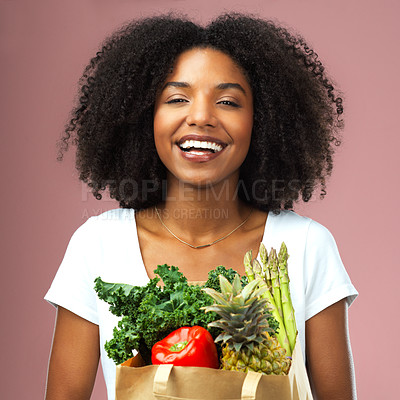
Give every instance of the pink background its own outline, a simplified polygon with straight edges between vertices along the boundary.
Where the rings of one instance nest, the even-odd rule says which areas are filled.
[[[398,74],[400,70],[398,17],[400,8],[397,1],[347,0],[324,1],[318,0],[248,0],[190,1],[122,0],[14,1],[0,0],[1,108],[1,176],[2,192],[1,227],[2,281],[1,390],[3,399],[43,399],[47,365],[54,322],[55,310],[42,299],[52,280],[73,231],[90,216],[117,206],[111,201],[95,202],[77,179],[72,152],[61,165],[56,162],[55,142],[61,133],[75,94],[76,83],[84,66],[105,36],[128,19],[174,9],[182,10],[203,22],[225,10],[249,11],[267,18],[275,18],[303,34],[313,46],[345,93],[346,125],[343,145],[336,157],[336,166],[324,201],[314,200],[298,210],[328,227],[336,238],[343,260],[360,295],[350,310],[350,325],[359,399],[395,399],[398,388],[396,377],[400,376],[398,337],[400,325],[395,307],[399,306],[398,234],[399,218],[396,205],[400,195],[398,149],[400,145],[398,126],[400,88]],[[100,374],[92,399],[105,399],[104,383]]]

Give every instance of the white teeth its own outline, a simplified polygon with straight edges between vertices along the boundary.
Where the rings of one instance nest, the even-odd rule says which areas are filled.
[[[186,141],[180,144],[179,146],[184,149],[193,148],[200,148],[213,150],[214,152],[218,152],[222,150],[223,148],[221,145],[211,142],[192,140],[186,140]]]

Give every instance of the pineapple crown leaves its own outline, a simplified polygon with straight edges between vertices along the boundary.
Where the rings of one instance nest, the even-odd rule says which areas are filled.
[[[259,316],[255,318],[245,318],[241,320],[236,321],[231,319],[227,321],[227,320],[223,318],[220,320],[211,322],[209,325],[211,327],[216,327],[221,329],[229,333],[235,332],[234,333],[240,336],[244,331],[250,337],[256,332],[265,330],[269,332],[269,325],[267,320],[268,316],[267,314],[259,314]]]
[[[268,300],[262,297],[268,288],[260,285],[261,279],[256,279],[247,284],[243,289],[241,286],[240,279],[237,274],[232,283],[222,276],[219,276],[221,291],[220,293],[213,289],[207,288],[202,289],[215,300],[215,304],[201,308],[208,312],[212,311],[218,314],[221,318],[220,320],[211,322],[208,326],[218,328],[223,331],[215,340],[215,342],[227,342],[233,346],[236,350],[240,349],[245,344],[247,348],[251,343],[261,343],[265,338],[264,333],[273,332],[268,323],[268,319],[271,315],[268,311]]]
[[[219,275],[219,278],[221,290],[224,295],[232,293],[233,296],[236,296],[241,293],[242,289],[242,287],[240,279],[238,274],[236,274],[234,278],[232,283],[229,282],[227,278],[226,279],[223,275]]]
[[[256,288],[258,287],[262,280],[258,279],[254,280],[249,283],[242,289],[241,283],[239,275],[235,275],[232,285],[224,276],[220,275],[219,277],[221,290],[221,294],[215,290],[210,288],[204,288],[203,290],[214,299],[217,303],[222,305],[231,306],[233,301],[234,302],[238,301],[241,306],[243,306],[245,302],[250,296],[255,299],[263,294],[267,289],[263,287]],[[212,311],[207,309],[209,307],[203,307],[207,311]]]
[[[212,306],[202,307],[206,311],[216,311],[215,306],[222,311],[225,309],[231,312],[236,309],[241,309],[245,306],[249,306],[269,289],[263,285],[259,285],[262,283],[262,279],[256,279],[247,284],[243,289],[242,287],[239,275],[235,275],[232,285],[223,275],[219,276],[221,291],[220,293],[213,289],[209,288],[203,288],[202,290],[214,299],[217,303]],[[208,309],[213,306],[213,309]]]
[[[213,306],[207,306],[208,311],[214,311],[223,318],[221,320],[212,322],[210,326],[218,327],[222,329],[229,327],[235,329],[239,329],[244,326],[247,326],[253,324],[259,326],[263,325],[268,326],[268,321],[269,313],[265,312],[265,308],[267,301],[264,299],[259,299],[258,301],[254,301],[252,305],[241,307],[241,311],[239,313],[237,308],[235,307],[220,309],[217,305]],[[258,318],[254,318],[254,315],[258,315]],[[225,322],[229,320],[229,323]]]
[[[215,342],[220,342],[227,343],[237,351],[239,351],[243,345],[248,348],[257,343],[262,343],[266,338],[267,332],[271,332],[272,330],[269,326],[266,315],[262,314],[259,317],[244,321],[241,323],[233,324],[232,321],[228,322],[223,319],[210,323],[209,326],[219,328],[223,331],[215,340]]]

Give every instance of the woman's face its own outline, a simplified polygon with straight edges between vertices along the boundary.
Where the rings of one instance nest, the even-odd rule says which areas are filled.
[[[253,123],[253,100],[250,86],[240,69],[229,56],[219,51],[208,48],[196,48],[182,53],[177,59],[172,72],[168,77],[156,101],[154,119],[154,135],[156,148],[161,160],[169,172],[180,181],[200,186],[218,183],[228,178],[238,179],[239,169],[245,158],[249,148]]]

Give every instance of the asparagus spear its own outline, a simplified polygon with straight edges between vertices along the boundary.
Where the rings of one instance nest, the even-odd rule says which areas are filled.
[[[259,252],[261,261],[264,267],[265,269],[268,261],[268,254],[265,246],[262,242],[260,243]]]
[[[275,249],[271,248],[270,255],[268,265],[270,272],[272,287],[272,294],[274,298],[276,306],[281,317],[283,318],[282,305],[281,296],[281,292],[279,278],[278,261]]]
[[[285,327],[290,345],[291,350],[293,351],[296,339],[297,331],[293,307],[290,294],[289,281],[287,266],[287,261],[289,256],[287,252],[287,247],[283,241],[278,255],[279,265],[279,275],[281,291],[283,316]]]
[[[292,352],[290,347],[290,343],[287,336],[285,328],[283,319],[280,315],[277,308],[273,297],[265,281],[260,275],[262,272],[262,268],[259,262],[255,259],[252,264],[248,262],[248,258],[246,259],[247,265],[245,263],[246,274],[248,278],[249,282],[257,278],[261,278],[260,287],[265,287],[268,289],[260,296],[267,299],[269,304],[269,308],[272,315],[276,320],[278,322],[279,326],[278,332],[276,332],[276,336],[279,342],[283,348],[285,348],[287,356],[291,356]]]
[[[264,244],[262,243],[261,242],[259,250],[260,258],[262,263],[262,267],[265,278],[265,282],[266,282],[269,288],[271,288],[272,287],[271,278],[270,274],[269,269],[267,266],[268,262],[268,254]]]
[[[244,257],[244,262],[245,272],[248,278],[249,282],[253,281],[255,278],[255,276],[251,265],[252,261],[252,250],[248,250],[250,251],[247,251]]]

